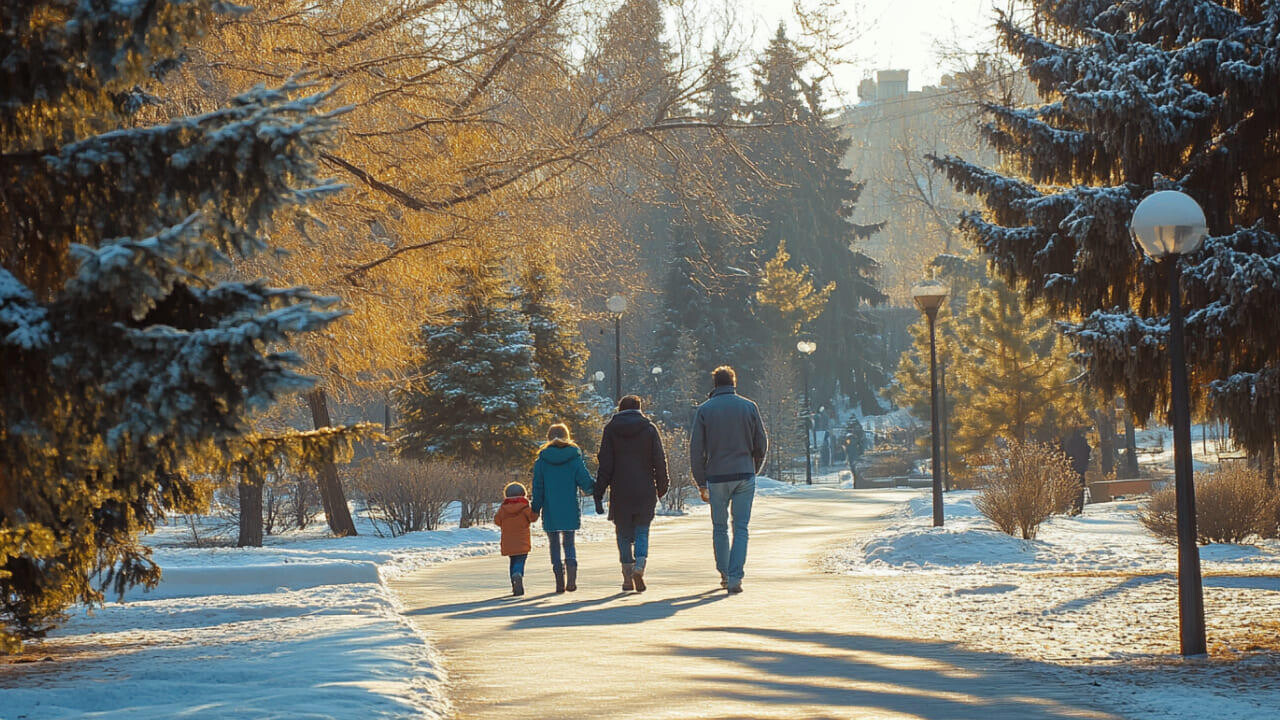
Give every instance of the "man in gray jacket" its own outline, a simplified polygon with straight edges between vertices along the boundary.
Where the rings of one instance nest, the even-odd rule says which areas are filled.
[[[767,439],[757,405],[736,393],[736,375],[732,367],[722,366],[713,371],[714,388],[708,399],[697,408],[690,434],[690,456],[692,473],[703,500],[710,504],[713,529],[713,543],[716,565],[721,575],[721,585],[731,594],[741,593],[748,542],[748,528],[755,489],[755,476],[763,465],[767,449]],[[729,530],[730,515],[733,529],[731,545]]]

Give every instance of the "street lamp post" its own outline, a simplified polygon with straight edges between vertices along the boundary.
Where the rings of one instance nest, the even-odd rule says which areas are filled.
[[[939,281],[931,279],[916,284],[912,289],[913,299],[928,319],[930,340],[932,463],[932,483],[933,527],[942,527],[944,523],[942,492],[942,463],[940,445],[940,429],[938,399],[938,380],[935,323],[938,310],[948,295],[948,288]]]
[[[806,484],[812,485],[812,452],[810,438],[810,429],[812,421],[812,414],[810,408],[810,401],[808,371],[808,359],[818,346],[812,341],[802,340],[797,342],[797,350],[803,355],[801,359],[804,406],[804,426],[806,457]]]
[[[1185,356],[1184,318],[1181,303],[1179,256],[1197,250],[1209,232],[1203,209],[1189,195],[1176,191],[1158,191],[1143,199],[1135,210],[1130,227],[1133,238],[1146,254],[1164,265],[1168,283],[1170,332],[1169,341],[1171,398],[1177,519],[1180,647],[1183,655],[1202,655],[1206,653],[1206,641],[1201,570],[1197,544],[1195,505],[1190,428],[1190,405]]]
[[[615,401],[620,400],[622,396],[622,378],[620,324],[622,313],[626,310],[628,303],[626,297],[619,295],[612,295],[606,302],[606,307],[608,311],[614,314],[615,324]]]
[[[660,366],[654,366],[651,370],[651,377],[653,381],[654,390],[653,403],[655,407],[655,411],[660,407],[666,407],[663,403],[659,402],[659,397],[661,394],[661,376],[664,369]]]

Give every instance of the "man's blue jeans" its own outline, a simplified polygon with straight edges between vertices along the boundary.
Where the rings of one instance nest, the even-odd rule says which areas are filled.
[[[748,529],[756,484],[754,476],[748,479],[708,484],[713,530],[713,545],[717,569],[726,577],[730,587],[740,585],[743,579],[748,543]],[[729,526],[731,517],[733,530],[731,544]]]
[[[560,571],[566,563],[570,565],[576,565],[575,531],[554,531],[548,533],[549,546],[552,565],[555,571]],[[563,543],[563,563],[561,557],[561,549]]]

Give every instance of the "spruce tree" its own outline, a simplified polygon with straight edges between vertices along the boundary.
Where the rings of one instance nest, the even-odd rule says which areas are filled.
[[[857,243],[873,234],[880,225],[858,226],[848,220],[863,188],[841,164],[849,143],[827,119],[818,83],[803,80],[803,60],[781,26],[754,67],[754,79],[758,96],[749,111],[752,122],[778,125],[755,135],[749,152],[754,164],[769,182],[757,190],[746,211],[763,224],[762,244],[771,249],[786,239],[797,261],[813,268],[816,284],[836,283],[826,310],[814,322],[813,331],[823,342],[813,360],[817,372],[814,379],[824,395],[834,392],[836,385],[871,411],[879,408],[873,389],[884,384],[883,369],[875,362],[878,328],[864,307],[885,300],[875,283],[876,262],[856,248]]]
[[[559,269],[543,258],[531,258],[526,261],[520,274],[518,293],[519,310],[525,319],[532,339],[534,371],[544,390],[537,415],[543,431],[548,424],[560,422],[568,425],[574,435],[588,448],[597,431],[601,419],[594,409],[594,400],[587,389],[585,374],[588,354],[577,325],[578,320],[572,308],[562,295],[562,281]]]
[[[1167,294],[1165,269],[1144,256],[1130,240],[1126,228],[1136,204],[1154,189],[1180,189],[1195,198],[1206,210],[1211,236],[1199,251],[1181,259],[1191,383],[1230,424],[1236,440],[1255,453],[1270,455],[1280,427],[1280,334],[1275,331],[1274,309],[1280,306],[1280,113],[1280,64],[1273,62],[1280,35],[1276,3],[1145,0],[1066,2],[1034,0],[1032,26],[1002,16],[998,25],[1005,46],[1023,61],[1043,100],[1036,106],[990,104],[982,132],[1005,159],[1000,168],[987,168],[956,158],[933,158],[961,188],[982,198],[987,212],[964,216],[963,227],[1009,282],[1071,322],[1067,331],[1088,369],[1088,379],[1110,396],[1123,393],[1136,416],[1143,419],[1168,403]]]
[[[473,465],[491,465],[511,470],[527,460],[538,443],[538,414],[544,398],[544,387],[534,370],[535,340],[526,317],[520,313],[499,260],[483,249],[474,251],[469,259],[451,268],[455,290],[452,305],[441,317],[427,320],[420,328],[419,359],[415,372],[399,396],[401,424],[398,445],[401,455],[411,458],[445,457]]]
[[[263,249],[273,217],[290,219],[288,210],[334,189],[316,184],[313,160],[333,122],[316,111],[324,99],[294,86],[255,90],[214,111],[150,126],[140,113],[153,99],[144,89],[181,58],[181,49],[226,5],[210,1],[132,3],[48,1],[3,4],[0,77],[0,350],[0,644],[42,633],[69,604],[103,600],[103,590],[157,582],[160,572],[137,538],[168,510],[192,507],[196,494],[183,469],[201,447],[231,452],[253,416],[268,409],[282,396],[311,387],[287,347],[292,337],[322,328],[340,314],[319,309],[330,302],[300,289],[276,289],[259,282],[220,282],[231,273],[231,262]]]
[[[735,212],[748,199],[746,174],[735,152],[741,141],[739,132],[731,129],[715,136],[679,138],[681,153],[704,167],[716,167],[716,174],[702,178],[705,186],[687,188],[671,224],[662,296],[663,318],[658,330],[655,362],[671,369],[691,361],[704,370],[730,362],[747,376],[754,376],[760,365],[760,332],[750,316],[759,261],[755,254],[755,234]],[[741,119],[742,106],[727,57],[716,47],[708,62],[705,91],[696,111],[697,117],[713,123],[731,123]]]

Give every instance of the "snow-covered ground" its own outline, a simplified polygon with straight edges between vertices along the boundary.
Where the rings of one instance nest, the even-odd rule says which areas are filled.
[[[183,717],[216,718],[431,718],[447,715],[448,702],[442,691],[444,676],[429,644],[406,622],[384,581],[429,564],[496,551],[497,529],[489,527],[411,533],[397,538],[378,537],[363,516],[358,518],[359,537],[331,539],[322,527],[267,538],[264,548],[192,547],[190,532],[180,523],[168,525],[146,539],[166,574],[154,592],[131,591],[123,604],[113,602],[92,611],[79,611],[28,654],[37,662],[0,666],[0,719],[119,718],[138,720]],[[604,518],[585,517],[584,535],[597,537],[606,531]],[[495,559],[495,574],[503,577],[506,565]]]
[[[1202,548],[1207,622],[1211,653],[1209,659],[1183,660],[1177,655],[1176,548],[1151,538],[1137,521],[1138,503],[1128,502],[1089,505],[1081,518],[1055,517],[1043,526],[1036,541],[1024,541],[998,532],[973,507],[974,492],[949,492],[945,502],[946,528],[931,528],[931,499],[925,491],[904,505],[888,527],[839,549],[826,559],[830,570],[867,578],[853,587],[867,607],[892,621],[985,650],[1007,653],[1050,664],[1064,673],[1085,673],[1115,710],[1135,718],[1182,718],[1193,707],[1204,708],[1216,720],[1239,720],[1268,717],[1280,703],[1280,543],[1269,541],[1256,545],[1213,545]]]

